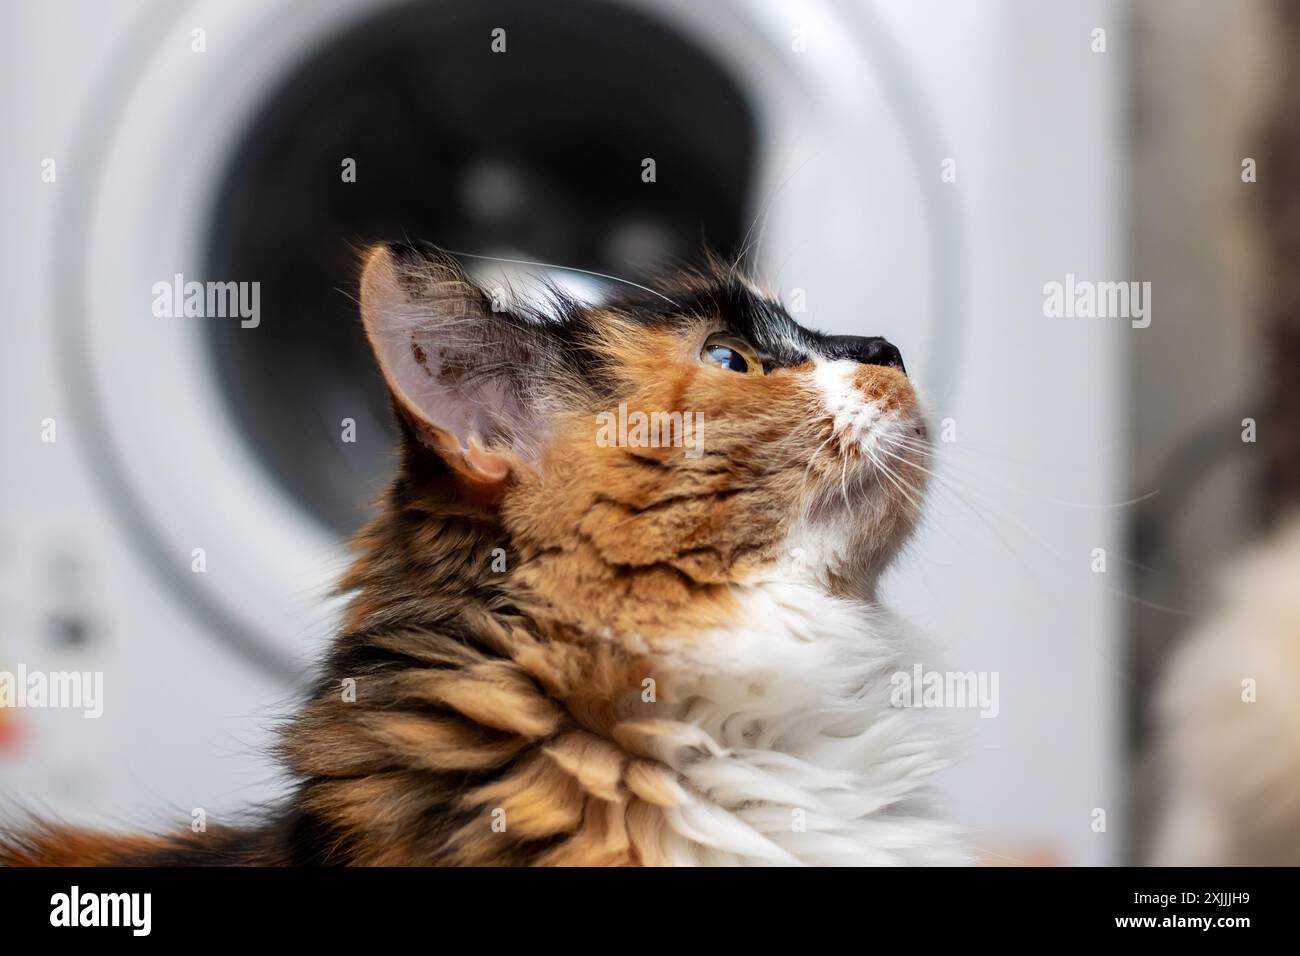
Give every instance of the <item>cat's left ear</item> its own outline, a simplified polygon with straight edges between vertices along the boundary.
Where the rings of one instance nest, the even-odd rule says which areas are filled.
[[[361,281],[361,311],[367,336],[399,411],[408,419],[420,441],[468,481],[488,486],[502,483],[514,468],[536,456],[539,422],[527,402],[530,353],[527,331],[506,313],[493,310],[491,297],[472,282],[455,260],[435,248],[385,243],[367,251]]]

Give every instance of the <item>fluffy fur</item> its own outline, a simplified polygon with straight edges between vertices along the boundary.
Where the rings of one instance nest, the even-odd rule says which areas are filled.
[[[1163,865],[1300,865],[1300,588],[1300,519],[1294,519],[1276,538],[1247,555],[1230,570],[1218,609],[1201,624],[1175,656],[1159,695],[1159,755],[1167,775],[1169,802],[1154,848],[1154,862]]]
[[[298,783],[282,810],[255,827],[153,839],[101,837],[32,827],[0,844],[2,862],[474,865],[888,864],[965,862],[964,841],[927,806],[925,785],[945,761],[944,735],[930,712],[891,707],[889,675],[920,660],[914,639],[875,602],[875,582],[916,522],[927,445],[919,407],[896,350],[880,339],[826,336],[803,327],[733,271],[720,266],[594,309],[558,297],[546,314],[505,311],[442,253],[423,247],[383,246],[368,254],[361,286],[362,316],[403,428],[403,464],[377,518],[357,539],[359,557],[341,585],[354,597],[312,695],[286,729],[279,754]],[[621,406],[632,412],[699,414],[706,427],[698,455],[672,445],[596,441],[596,417]],[[700,351],[719,332],[750,352],[747,373],[712,365]]]

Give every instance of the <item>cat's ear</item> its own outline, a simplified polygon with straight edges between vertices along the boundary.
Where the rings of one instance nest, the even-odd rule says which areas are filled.
[[[453,258],[435,248],[385,243],[367,251],[361,279],[361,311],[367,336],[399,411],[407,418],[420,442],[443,458],[457,472],[472,482],[490,486],[501,483],[520,462],[528,460],[536,444],[538,423],[526,400],[529,357],[525,330],[518,328],[508,314],[493,310],[491,298],[470,279]]]

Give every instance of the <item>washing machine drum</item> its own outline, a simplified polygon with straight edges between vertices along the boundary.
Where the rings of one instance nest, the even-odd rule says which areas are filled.
[[[414,3],[204,4],[181,24],[153,14],[161,37],[190,29],[190,43],[161,43],[147,31],[132,35],[83,132],[82,150],[98,158],[99,177],[75,189],[65,215],[59,327],[64,364],[110,504],[150,562],[218,640],[289,679],[332,625],[318,603],[344,561],[339,543],[363,522],[392,465],[389,407],[356,318],[358,252],[369,240],[410,237],[481,255],[575,266],[593,273],[642,278],[668,263],[699,261],[706,247],[728,254],[748,246],[763,278],[807,301],[806,322],[838,331],[885,335],[904,344],[913,372],[940,371],[947,332],[939,319],[952,293],[945,207],[935,200],[939,164],[910,105],[898,103],[899,75],[878,30],[855,9],[826,5],[822,55],[803,56],[799,37],[765,5],[459,1]],[[257,315],[185,317],[183,308],[158,308],[156,289],[175,289],[174,307],[193,281],[257,283]],[[599,298],[600,283],[578,291]]]

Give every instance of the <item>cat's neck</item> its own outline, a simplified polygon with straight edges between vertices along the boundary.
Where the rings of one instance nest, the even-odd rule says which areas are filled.
[[[908,635],[880,608],[829,594],[812,579],[781,577],[731,587],[732,615],[715,626],[648,638],[578,629],[517,604],[494,557],[501,531],[491,520],[426,498],[404,500],[361,535],[362,556],[344,583],[357,589],[351,610],[313,698],[287,731],[281,753],[301,782],[294,808],[334,841],[340,861],[370,863],[955,862],[953,833],[927,822],[921,784],[944,761],[924,714],[897,711],[888,703],[889,674],[916,660]],[[892,842],[899,823],[906,825],[907,841]]]
[[[357,557],[339,583],[339,592],[352,595],[343,624],[343,635],[378,627],[416,626],[441,620],[472,607],[499,607],[502,603],[502,588],[509,559],[506,539],[494,514],[489,509],[471,507],[443,494],[421,491],[418,481],[400,481],[393,487],[379,515],[352,540]]]

